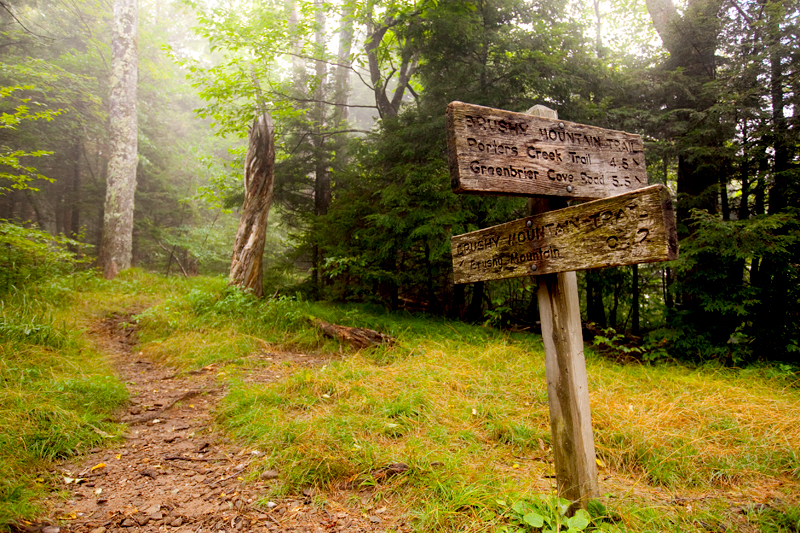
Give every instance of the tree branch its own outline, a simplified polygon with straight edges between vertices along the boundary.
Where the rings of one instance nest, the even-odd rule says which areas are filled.
[[[415,90],[414,90],[409,81],[406,85],[409,91],[412,95],[414,97],[415,101],[418,101],[419,100],[419,96]]]
[[[364,85],[370,89],[373,89],[373,86],[365,80],[361,74],[356,68],[351,65],[321,59],[296,53],[283,51],[276,51],[277,53],[281,53],[287,55],[311,61],[321,61],[328,65],[333,66],[345,68],[349,69],[357,75]]]
[[[752,23],[753,23],[752,19],[742,8],[738,3],[736,0],[730,0],[730,4],[736,9],[745,20],[748,24],[748,26],[752,27]]]
[[[296,97],[272,90],[271,93],[285,98],[300,102],[320,103],[335,106],[353,108],[362,108],[375,109],[378,107],[374,105],[367,105],[345,104],[333,102],[311,98],[302,98]]]
[[[110,73],[111,71],[105,56],[102,51],[97,44],[95,39],[90,25],[86,21],[83,16],[83,14],[79,7],[73,2],[72,2],[74,9],[74,13],[80,20],[82,24],[86,29],[87,32],[91,39],[93,45],[96,50],[98,55],[104,63],[106,69],[106,73]]]
[[[41,35],[37,34],[31,30],[27,28],[17,16],[12,12],[10,8],[4,0],[0,0],[0,7],[8,13],[26,32],[38,38],[55,41],[55,39]]]
[[[170,250],[163,245],[160,240],[154,237],[154,238],[157,243],[165,252],[169,253],[179,266],[184,276],[187,278],[189,277],[185,269],[175,254]]]

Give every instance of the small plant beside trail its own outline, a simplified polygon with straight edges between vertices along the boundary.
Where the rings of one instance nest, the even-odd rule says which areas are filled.
[[[606,521],[608,512],[603,505],[596,501],[591,501],[588,506],[589,510],[579,509],[570,516],[568,512],[571,502],[556,496],[536,495],[532,498],[520,500],[511,505],[504,513],[512,524],[499,529],[500,533],[523,533],[531,531],[546,533],[575,533],[586,531],[608,532],[609,533],[622,531],[619,527]],[[502,507],[508,507],[507,503],[503,500],[496,502]]]
[[[85,249],[89,246],[63,236],[54,237],[42,230],[29,228],[0,219],[0,294],[7,294],[15,290],[21,290],[32,284],[70,271],[87,261],[79,255],[69,249],[77,250]]]

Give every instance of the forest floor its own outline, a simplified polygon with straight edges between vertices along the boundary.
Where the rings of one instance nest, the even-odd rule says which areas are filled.
[[[4,502],[12,531],[31,533],[163,533],[493,531],[527,530],[526,511],[561,521],[550,446],[546,372],[539,336],[423,317],[375,312],[365,307],[332,305],[288,299],[256,300],[228,288],[226,279],[167,280],[135,270],[113,282],[78,283],[38,315],[15,311],[31,306],[26,296],[4,317],[14,327],[43,333],[7,345],[0,377],[13,384],[33,375],[13,391],[22,415],[1,417],[0,437],[20,447],[0,446],[11,487],[32,487],[30,503]],[[598,455],[600,498],[593,524],[597,531],[744,532],[796,532],[800,526],[800,395],[797,378],[760,369],[691,368],[675,364],[619,364],[588,350],[586,362],[591,384],[593,429]],[[358,351],[321,333],[312,319],[384,332],[397,339],[393,346]],[[33,456],[38,442],[62,447],[38,451],[48,460]],[[39,396],[55,395],[69,400],[51,406]],[[71,457],[54,465],[50,457]]]
[[[226,391],[217,380],[214,364],[197,371],[182,372],[144,358],[136,350],[136,329],[130,316],[116,314],[91,327],[90,334],[99,350],[111,359],[119,377],[127,385],[131,399],[127,408],[117,420],[128,424],[123,443],[114,448],[94,450],[56,467],[71,493],[68,499],[54,498],[50,519],[63,525],[44,527],[44,533],[72,532],[155,532],[248,531],[349,532],[408,531],[407,526],[384,507],[364,512],[364,505],[355,510],[337,500],[336,494],[326,494],[325,508],[315,505],[315,494],[308,489],[302,498],[258,503],[272,480],[281,474],[275,471],[264,472],[253,481],[246,481],[249,463],[260,455],[259,451],[239,447],[213,428],[213,410]],[[274,354],[276,365],[291,359],[294,365],[317,365],[323,362],[320,356],[293,354]],[[256,371],[245,380],[255,382],[268,382],[276,379],[276,374],[268,367]],[[363,502],[371,500],[368,488],[355,495]],[[340,500],[353,499],[354,493],[340,494]]]

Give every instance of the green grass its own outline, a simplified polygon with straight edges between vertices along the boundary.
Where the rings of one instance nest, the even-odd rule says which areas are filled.
[[[70,290],[56,285],[40,284],[37,290],[7,295],[0,304],[0,435],[0,529],[8,527],[12,522],[33,517],[41,510],[40,501],[49,490],[47,468],[55,460],[65,458],[97,445],[101,445],[120,431],[118,427],[105,421],[115,409],[127,399],[127,391],[111,374],[110,370],[85,341],[75,325],[67,320]]]
[[[303,302],[286,298],[260,301],[231,288],[220,278],[168,279],[131,270],[112,282],[90,279],[62,290],[80,326],[107,313],[135,309],[141,342],[138,349],[151,358],[185,370],[213,365],[219,366],[218,379],[227,381],[229,393],[217,412],[218,428],[261,452],[257,470],[278,469],[282,474],[264,497],[274,499],[315,486],[322,502],[344,484],[371,488],[373,501],[383,500],[413,521],[419,531],[536,531],[523,520],[530,511],[558,519],[550,442],[547,389],[541,341],[538,337],[361,306]],[[588,352],[587,359],[595,439],[599,458],[603,511],[593,513],[590,529],[601,531],[679,531],[738,530],[793,531],[800,495],[800,393],[795,376],[766,369],[688,368],[680,365],[622,366]],[[355,352],[312,327],[312,317],[343,325],[376,329],[397,337],[396,346]],[[60,333],[55,312],[53,331],[36,332],[53,352],[80,345],[79,336],[67,328]],[[267,353],[305,353],[321,358],[318,366],[299,365],[291,358],[267,360]],[[411,468],[391,478],[381,477],[381,467],[402,462]],[[272,381],[253,383],[243,379],[252,372],[269,372]],[[346,498],[345,504],[362,506],[361,497]],[[88,390],[90,381],[74,390]]]

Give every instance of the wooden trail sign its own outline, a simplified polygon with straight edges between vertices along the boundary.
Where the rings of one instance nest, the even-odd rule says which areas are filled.
[[[455,284],[595,268],[672,260],[677,258],[678,246],[675,219],[669,191],[662,185],[656,185],[624,194],[524,218],[489,228],[452,237],[451,242]]]
[[[530,217],[452,238],[451,243],[456,283],[536,274],[548,393],[554,460],[559,495],[573,501],[569,511],[587,507],[590,500],[598,496],[596,455],[592,433],[588,383],[583,347],[576,269],[590,268],[677,259],[678,247],[673,209],[668,191],[662,186],[645,187],[647,183],[640,137],[630,134],[559,121],[556,111],[536,105],[526,115],[455,102],[448,107],[447,116],[449,161],[453,191],[530,196]],[[610,198],[564,209],[552,210],[565,199],[554,200],[547,195],[585,199]]]
[[[452,185],[455,192],[533,196],[559,196],[577,199],[595,199],[617,195],[648,186],[642,139],[638,135],[560,120],[495,109],[453,101],[448,107],[446,116],[448,152]]]

